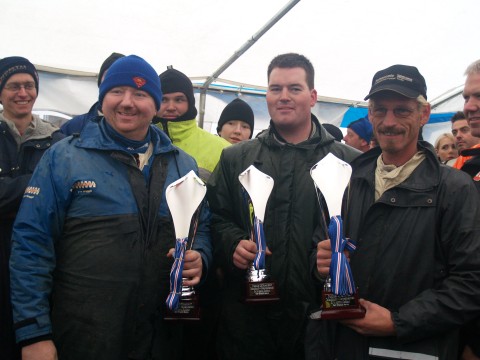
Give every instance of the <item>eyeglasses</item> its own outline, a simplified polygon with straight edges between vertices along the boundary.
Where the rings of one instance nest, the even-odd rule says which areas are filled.
[[[31,90],[35,89],[35,83],[33,82],[29,82],[21,84],[22,83],[17,83],[13,82],[6,85],[5,85],[4,89],[5,89],[12,92],[19,92],[23,87],[25,90],[26,91],[33,91]]]
[[[413,110],[408,108],[400,107],[399,108],[395,108],[391,110],[397,118],[407,118],[415,111]],[[380,107],[373,109],[373,115],[376,117],[385,117],[389,109]]]

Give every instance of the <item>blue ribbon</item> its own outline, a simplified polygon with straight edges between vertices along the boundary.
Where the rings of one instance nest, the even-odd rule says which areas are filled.
[[[263,222],[261,221],[255,216],[254,219],[254,236],[257,248],[257,252],[254,261],[254,266],[256,270],[265,269],[265,260],[266,242],[264,232]]]
[[[170,292],[166,300],[167,307],[171,310],[176,310],[178,307],[181,295],[182,285],[182,276],[184,264],[184,259],[187,243],[188,238],[176,239],[174,255],[174,262],[171,269],[170,276]]]
[[[350,266],[348,260],[343,251],[346,249],[350,252],[353,252],[356,248],[355,242],[343,237],[343,222],[341,216],[337,215],[331,217],[329,225],[328,232],[331,243],[332,252],[331,261],[330,272],[332,292],[337,295],[350,295],[354,294],[356,288],[354,282]]]

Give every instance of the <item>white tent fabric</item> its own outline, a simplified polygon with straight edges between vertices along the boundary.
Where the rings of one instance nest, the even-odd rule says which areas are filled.
[[[477,46],[468,46],[470,34],[475,34],[478,26],[475,19],[468,19],[480,9],[478,0],[445,0],[431,1],[405,0],[400,3],[380,0],[341,0],[335,1],[301,0],[264,35],[257,41],[251,37],[287,4],[289,0],[225,0],[127,1],[85,0],[78,2],[63,0],[25,0],[21,2],[0,0],[2,44],[0,48],[0,57],[16,55],[24,56],[37,65],[96,74],[103,60],[112,52],[140,55],[152,64],[160,74],[170,64],[193,78],[207,78],[249,40],[255,44],[219,76],[243,84],[253,84],[261,88],[267,86],[266,70],[269,62],[277,54],[288,52],[302,53],[312,61],[316,70],[316,87],[319,95],[342,99],[352,99],[351,103],[361,103],[370,86],[371,78],[376,71],[396,63],[400,63],[417,66],[427,80],[429,100],[437,98],[448,90],[456,88],[464,83],[463,70],[480,56]],[[51,108],[49,100],[58,100],[63,106],[54,109],[73,114],[86,112],[96,97],[95,80],[71,75],[61,78],[44,73],[42,77],[37,108]],[[204,128],[216,119],[221,107],[211,108],[207,99]],[[323,120],[335,122],[339,119],[327,117]]]

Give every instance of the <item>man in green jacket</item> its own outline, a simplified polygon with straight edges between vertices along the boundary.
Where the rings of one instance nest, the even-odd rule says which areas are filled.
[[[212,212],[212,228],[217,261],[224,265],[226,277],[224,298],[218,334],[218,350],[221,359],[304,359],[304,337],[307,313],[310,306],[315,306],[318,300],[316,284],[311,275],[313,270],[309,265],[309,260],[315,248],[313,237],[314,232],[325,223],[319,208],[314,184],[310,174],[310,168],[330,152],[346,161],[352,161],[359,153],[355,149],[334,141],[311,112],[317,100],[317,93],[314,87],[314,69],[309,60],[300,54],[282,54],[273,59],[268,69],[268,86],[266,99],[271,120],[269,128],[253,140],[240,143],[224,150],[218,166],[209,180],[207,194]],[[246,272],[255,257],[257,248],[249,235],[249,214],[237,176],[251,165],[274,179],[274,185],[266,209],[264,220],[266,243],[266,268],[277,284],[280,301],[268,304],[244,304]]]
[[[174,144],[196,159],[199,169],[201,178],[206,181],[217,164],[221,153],[224,148],[231,144],[222,138],[208,132],[198,127],[196,119],[197,112],[194,95],[193,86],[190,80],[186,75],[179,71],[170,67],[160,75],[162,86],[163,97],[160,110],[157,114],[157,118],[159,122],[157,126],[165,131]]]

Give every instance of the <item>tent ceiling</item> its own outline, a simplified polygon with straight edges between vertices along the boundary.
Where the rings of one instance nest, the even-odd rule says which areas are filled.
[[[416,65],[425,76],[429,90],[429,99],[463,83],[463,71],[468,64],[480,56],[476,47],[467,47],[467,35],[477,33],[476,21],[467,21],[469,14],[477,13],[480,8],[479,0],[463,0],[454,2],[450,0],[428,1],[406,0],[399,3],[380,0],[357,1],[353,0],[324,1],[316,0],[302,0],[220,76],[223,78],[266,87],[266,69],[270,60],[277,54],[287,52],[299,52],[310,58],[316,69],[316,85],[319,95],[361,101],[368,90],[374,72],[395,63]],[[186,0],[167,1],[147,0],[140,2],[121,0],[115,2],[92,0],[77,2],[62,0],[25,0],[21,2],[0,0],[2,10],[1,33],[11,35],[2,37],[0,56],[21,55],[30,59],[33,63],[58,68],[96,73],[103,60],[113,51],[143,56],[161,73],[169,64],[193,77],[208,77],[281,9],[289,1],[269,0],[206,0],[202,1]]]

